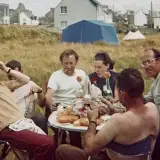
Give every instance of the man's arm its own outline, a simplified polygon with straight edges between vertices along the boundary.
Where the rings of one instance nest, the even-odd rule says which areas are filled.
[[[101,98],[102,103],[104,104],[103,107],[103,108],[107,108],[107,111],[109,108],[110,114],[111,115],[112,115],[116,113],[124,113],[125,111],[125,107],[123,107],[120,103],[119,106],[117,106],[117,109],[115,105],[117,105],[116,103],[114,104],[112,100],[105,98]],[[103,114],[109,114],[107,113],[103,112],[105,113]]]
[[[53,100],[53,95],[56,90],[57,92],[58,87],[57,80],[57,75],[56,75],[53,73],[50,78],[48,82],[46,95],[45,96],[45,101],[46,107],[50,108],[51,109],[52,108]]]
[[[53,100],[52,101],[53,93],[53,89],[49,88],[48,87],[47,92],[45,96],[45,103],[47,107],[51,109],[52,108]]]
[[[85,138],[85,142],[84,149],[88,156],[94,155],[95,154],[101,150],[103,148],[115,138],[119,130],[119,123],[118,121],[119,117],[118,115],[120,114],[115,114],[117,115],[113,115],[111,119],[106,122],[106,123],[102,129],[96,134],[96,125],[94,123],[90,123],[87,131],[84,138]]]
[[[44,107],[45,103],[44,101],[45,101],[43,92],[42,88],[35,83],[36,82],[30,81],[31,88],[30,89],[30,94],[34,94],[36,102],[40,107]]]
[[[45,103],[45,98],[43,92],[44,91],[40,91],[38,92],[37,93],[37,103],[40,107],[44,107]]]
[[[153,83],[150,89],[150,90],[147,95],[144,96],[144,101],[145,103],[149,102],[153,102],[154,104],[154,99],[152,89],[153,91]]]
[[[10,75],[15,78],[15,80],[7,81],[2,82],[12,91],[15,90],[15,89],[20,87],[24,85],[25,84],[26,84],[30,81],[30,77],[27,77],[29,76],[23,74],[23,73],[13,70],[5,66],[5,65],[1,60],[0,63],[0,69]]]

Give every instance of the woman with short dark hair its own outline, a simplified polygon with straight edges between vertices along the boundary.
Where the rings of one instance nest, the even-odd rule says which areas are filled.
[[[116,79],[117,73],[113,71],[114,65],[114,61],[109,57],[108,53],[104,52],[99,52],[95,55],[94,60],[94,66],[95,72],[89,74],[89,78],[91,82],[91,84],[93,84],[98,87],[102,91],[102,95],[105,96],[106,96],[106,90],[110,91],[109,96],[116,98],[115,89]]]

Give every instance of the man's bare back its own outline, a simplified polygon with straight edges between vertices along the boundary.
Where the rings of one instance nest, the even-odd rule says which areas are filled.
[[[153,150],[155,144],[156,138],[158,134],[159,130],[159,116],[157,108],[153,103],[147,103],[146,105],[140,108],[135,108],[121,115],[117,115],[119,119],[119,132],[117,136],[115,137],[114,141],[123,145],[128,145],[133,144],[151,135],[153,137],[152,148],[151,150]],[[108,156],[113,160],[119,160],[124,159],[124,157],[119,155],[113,151],[109,150],[107,150]],[[136,160],[142,160],[147,158],[138,157],[136,159],[135,156],[133,159]],[[125,160],[132,160],[129,158],[125,158]]]

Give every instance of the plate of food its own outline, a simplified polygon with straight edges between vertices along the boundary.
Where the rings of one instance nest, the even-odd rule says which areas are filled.
[[[89,123],[88,118],[84,117],[80,117],[79,115],[75,115],[75,114],[71,108],[72,107],[68,107],[67,109],[60,112],[58,111],[53,112],[50,116],[48,120],[51,126],[62,129],[70,131],[85,132],[87,130]],[[109,115],[105,115],[97,119],[97,130],[99,130],[103,127],[104,123],[111,117]]]

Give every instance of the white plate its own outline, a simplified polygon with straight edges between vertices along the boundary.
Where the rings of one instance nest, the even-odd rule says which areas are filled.
[[[82,126],[74,126],[73,124],[67,123],[62,123],[64,124],[57,122],[57,113],[56,111],[54,112],[50,115],[48,120],[51,126],[56,127],[54,128],[58,128],[69,131],[81,132],[85,132],[86,131],[88,127]],[[112,116],[107,115],[105,115],[101,117],[101,118],[106,121]],[[102,125],[97,126],[97,130],[100,130],[104,125],[104,123],[100,124]]]

